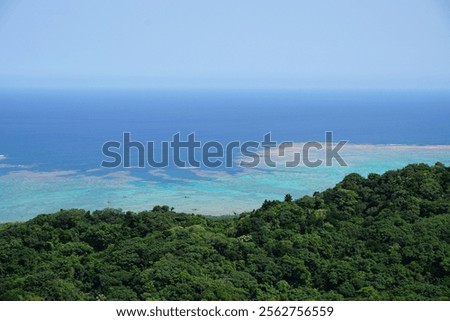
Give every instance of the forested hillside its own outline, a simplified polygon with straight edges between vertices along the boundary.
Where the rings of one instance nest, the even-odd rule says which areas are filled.
[[[450,300],[450,168],[438,163],[434,166],[419,164],[381,175],[371,174],[367,179],[353,173],[331,189],[295,200],[286,194],[285,201],[265,201],[261,208],[238,216],[218,218],[172,212],[167,206],[157,206],[153,210],[135,213],[111,209],[90,212],[74,209],[37,217],[27,222],[0,224],[0,300]]]

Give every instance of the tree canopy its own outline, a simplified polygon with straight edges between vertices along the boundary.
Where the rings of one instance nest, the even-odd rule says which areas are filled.
[[[287,194],[284,201],[265,201],[259,209],[236,216],[213,217],[175,212],[167,206],[157,206],[152,210],[134,213],[111,208],[92,212],[77,209],[63,210],[57,213],[38,216],[28,222],[0,224],[0,300],[450,300],[450,168],[438,163],[433,166],[418,164],[380,175],[372,174],[365,178],[357,174],[350,174],[333,188],[297,199]]]

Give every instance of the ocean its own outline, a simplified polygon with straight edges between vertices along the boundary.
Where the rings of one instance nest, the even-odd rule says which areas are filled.
[[[88,210],[111,208],[136,211],[152,209],[156,205],[168,205],[177,211],[210,215],[229,215],[258,208],[265,199],[283,199],[288,192],[296,198],[332,187],[349,173],[356,172],[364,176],[402,167],[410,163],[443,163],[450,166],[450,92],[372,91],[313,91],[175,90],[5,90],[0,93],[0,222],[23,221],[42,213],[51,213],[63,208],[82,208]],[[348,166],[340,166],[336,162],[331,166],[306,167],[302,164],[287,169],[282,160],[275,157],[276,167],[260,166],[245,168],[238,166],[239,154],[234,158],[232,168],[221,166],[217,168],[195,167],[180,168],[172,164],[165,168],[137,167],[137,153],[132,151],[132,168],[104,168],[99,165],[108,158],[102,154],[103,143],[110,141],[122,141],[124,131],[130,133],[133,140],[142,142],[153,141],[157,147],[163,141],[170,141],[177,132],[183,140],[192,132],[201,143],[215,141],[224,145],[232,141],[244,142],[249,141],[261,142],[266,134],[270,133],[273,141],[299,143],[313,141],[324,142],[326,132],[332,132],[335,141],[349,141],[342,149],[342,156]]]

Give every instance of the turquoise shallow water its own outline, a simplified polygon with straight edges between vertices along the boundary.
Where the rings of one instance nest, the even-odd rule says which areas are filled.
[[[356,172],[365,176],[370,173],[382,173],[387,170],[400,168],[408,164],[421,162],[432,164],[438,161],[450,165],[450,146],[424,146],[356,145],[348,144],[342,150],[342,156],[347,163],[347,167],[340,166],[309,168],[301,165],[295,168],[286,168],[280,164],[277,168],[260,167],[232,172],[197,169],[184,169],[192,174],[187,179],[185,175],[178,177],[168,170],[144,169],[145,174],[134,175],[132,171],[121,170],[107,171],[94,170],[88,171],[77,170],[39,171],[32,168],[17,168],[0,177],[0,191],[2,197],[0,221],[26,220],[40,213],[54,212],[62,208],[82,208],[91,210],[111,207],[137,211],[150,209],[155,205],[171,205],[178,211],[200,213],[214,215],[237,213],[259,207],[265,199],[282,199],[287,192],[297,197],[330,188],[349,173]],[[0,163],[6,165],[7,159],[3,159]]]

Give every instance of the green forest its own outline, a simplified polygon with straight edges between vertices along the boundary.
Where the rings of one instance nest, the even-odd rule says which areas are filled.
[[[54,214],[40,215],[26,222],[0,224],[0,300],[450,300],[450,168],[438,162],[434,166],[416,164],[380,175],[371,173],[367,178],[351,173],[333,188],[296,199],[287,194],[284,201],[265,201],[259,209],[237,215],[218,217],[179,213],[167,206],[157,206],[150,210],[137,213],[113,209],[98,210],[93,212],[78,209],[62,210]]]

